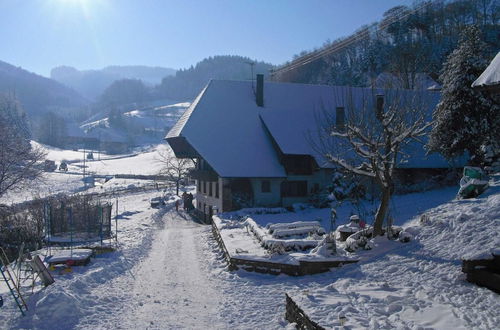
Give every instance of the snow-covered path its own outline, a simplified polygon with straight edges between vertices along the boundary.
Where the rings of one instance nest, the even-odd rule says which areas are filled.
[[[135,328],[161,328],[165,329],[178,328],[222,328],[218,315],[218,309],[219,299],[209,280],[206,265],[201,259],[203,247],[200,243],[200,237],[207,233],[207,226],[200,225],[187,218],[182,217],[172,210],[163,216],[164,228],[158,232],[153,243],[150,255],[136,267],[135,280],[131,294],[135,299],[135,306],[118,317],[122,322],[119,327],[128,329]]]

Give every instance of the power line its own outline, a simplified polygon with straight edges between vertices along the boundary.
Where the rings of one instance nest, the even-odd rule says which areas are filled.
[[[272,76],[273,76],[287,72],[310,63],[318,59],[339,51],[349,46],[370,36],[370,29],[366,28],[359,32],[335,43],[321,50],[315,51],[298,58],[290,63],[270,72]],[[400,21],[430,5],[433,1],[429,1],[421,4],[421,5],[407,12],[404,12],[389,19],[379,24],[374,33],[384,30],[392,24]],[[371,26],[374,26],[378,23],[375,23]]]

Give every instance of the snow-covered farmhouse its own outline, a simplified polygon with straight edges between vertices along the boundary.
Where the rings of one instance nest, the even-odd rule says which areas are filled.
[[[500,95],[500,52],[498,52],[496,56],[482,74],[473,82],[472,87],[483,89],[487,90],[493,94]]]
[[[316,151],[310,139],[318,130],[318,114],[324,109],[335,109],[337,123],[344,118],[342,99],[337,97],[345,92],[346,87],[268,82],[264,82],[263,77],[258,75],[257,82],[243,81],[211,80],[165,138],[178,158],[196,158],[196,168],[191,174],[197,185],[196,209],[206,215],[247,207],[289,206],[295,203],[307,201],[310,195],[331,184],[332,165]],[[419,160],[404,165],[410,168],[445,168],[449,165],[441,158],[436,156],[426,157],[421,144],[413,152]],[[355,94],[367,89],[349,88]],[[435,93],[432,109],[436,103],[439,95]]]

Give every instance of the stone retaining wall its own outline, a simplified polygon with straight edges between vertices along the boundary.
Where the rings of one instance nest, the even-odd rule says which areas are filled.
[[[286,312],[285,316],[286,320],[292,323],[296,323],[297,329],[314,330],[323,330],[326,329],[310,319],[307,315],[292,299],[288,294],[285,294],[286,298]]]

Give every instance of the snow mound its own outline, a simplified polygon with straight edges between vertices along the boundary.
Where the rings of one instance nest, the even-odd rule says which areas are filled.
[[[416,219],[407,230],[418,241],[425,242],[426,248],[434,253],[436,257],[458,260],[462,259],[477,258],[481,256],[490,255],[492,250],[500,249],[500,181],[498,177],[491,184],[491,188],[480,198],[465,200],[456,200],[433,209],[427,212],[420,218],[425,219],[425,224]]]

